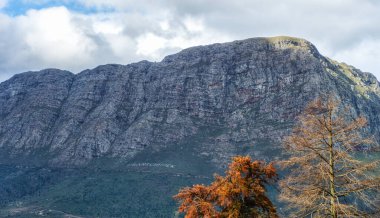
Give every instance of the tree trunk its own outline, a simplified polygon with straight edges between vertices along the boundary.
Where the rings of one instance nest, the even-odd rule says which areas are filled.
[[[337,214],[335,201],[336,197],[335,182],[335,171],[334,166],[335,162],[334,151],[333,134],[332,125],[332,114],[333,113],[329,112],[329,122],[328,129],[329,133],[328,137],[329,141],[329,168],[330,188],[330,214],[332,218],[337,218]]]

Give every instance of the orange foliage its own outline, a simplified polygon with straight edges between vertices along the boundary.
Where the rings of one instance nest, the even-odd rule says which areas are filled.
[[[276,170],[272,164],[267,165],[263,162],[259,161],[252,161],[250,157],[237,156],[233,158],[225,177],[215,175],[215,181],[209,186],[199,185],[195,185],[191,188],[187,187],[181,190],[174,198],[182,203],[177,211],[186,213],[185,218],[202,217],[237,217],[277,217],[275,207],[266,195],[265,185],[274,182],[277,178]]]
[[[182,212],[186,212],[185,218],[196,217],[202,217],[200,216],[209,217],[215,217],[217,213],[212,202],[214,200],[212,195],[210,195],[211,191],[210,187],[208,187],[201,185],[195,185],[191,188],[187,187],[181,190],[180,193],[175,196],[176,199],[182,199],[182,203],[177,211]]]

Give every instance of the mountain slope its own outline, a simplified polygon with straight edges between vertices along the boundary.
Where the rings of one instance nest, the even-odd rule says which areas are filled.
[[[350,110],[347,117],[366,116],[369,122],[368,132],[380,140],[380,87],[375,77],[345,64],[339,63],[322,56],[312,44],[306,40],[288,37],[257,38],[190,48],[164,58],[161,62],[155,63],[144,61],[128,65],[104,65],[75,75],[69,72],[53,69],[19,74],[0,84],[0,163],[20,166],[50,168],[85,168],[110,170],[121,169],[134,172],[161,173],[183,176],[189,174],[193,178],[211,178],[212,172],[220,170],[229,162],[231,156],[238,154],[249,154],[258,159],[275,159],[281,157],[280,141],[288,133],[306,104],[321,93],[335,93]],[[150,187],[158,180],[154,180],[146,186]],[[165,177],[174,184],[176,180]]]

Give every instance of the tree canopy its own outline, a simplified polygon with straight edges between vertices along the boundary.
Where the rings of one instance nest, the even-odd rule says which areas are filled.
[[[374,161],[369,163],[362,161],[355,157],[359,147],[373,144],[371,138],[363,137],[363,131],[367,121],[364,117],[348,118],[348,110],[343,109],[338,100],[332,97],[321,97],[309,104],[304,112],[299,118],[298,124],[293,130],[292,134],[284,140],[284,147],[290,158],[282,162],[282,166],[289,168],[289,173],[280,183],[281,190],[280,199],[288,202],[293,216],[298,217],[310,216],[315,217],[365,217],[378,212],[378,192],[380,184],[380,180],[373,171],[379,166],[379,161]]]
[[[228,217],[232,218],[247,217],[278,217],[274,206],[266,194],[266,185],[270,184],[276,180],[277,176],[276,170],[272,164],[266,164],[261,161],[252,161],[250,157],[236,156],[233,160],[228,169],[225,176],[216,175],[215,180],[210,186],[200,185],[195,185],[192,187],[187,187],[180,190],[178,194],[173,197],[181,202],[178,211],[184,212],[186,218],[201,217]]]

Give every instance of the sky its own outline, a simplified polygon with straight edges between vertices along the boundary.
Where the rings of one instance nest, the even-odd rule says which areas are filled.
[[[4,81],[17,73],[48,68],[59,68],[76,73],[108,63],[128,64],[142,60],[159,61],[167,55],[192,46],[224,42],[255,37],[287,35],[306,39],[313,43],[323,55],[354,66],[366,72],[371,72],[380,80],[380,0],[232,0],[60,0],[0,0],[0,81]]]

